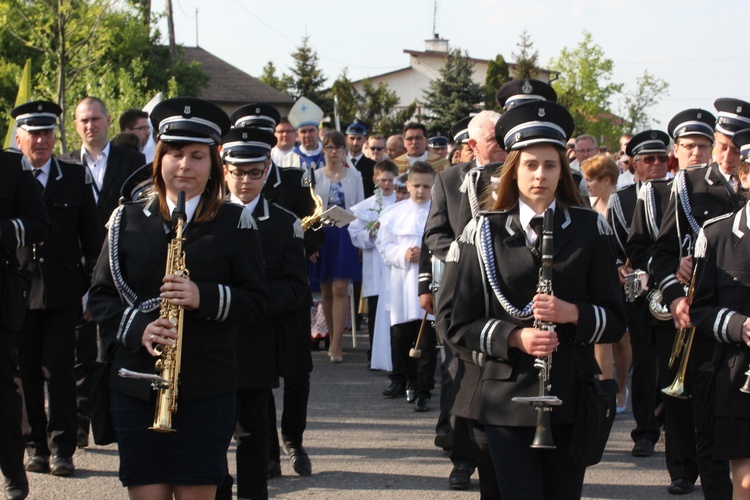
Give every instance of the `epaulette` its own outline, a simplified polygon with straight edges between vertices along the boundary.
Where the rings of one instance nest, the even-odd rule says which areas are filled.
[[[243,207],[238,224],[238,229],[257,229],[257,224],[253,216],[251,211],[247,207]]]
[[[703,164],[690,165],[681,170],[697,170],[699,169],[708,167],[710,164],[705,163]]]
[[[709,225],[721,220],[732,217],[737,213],[735,212],[730,212],[711,218],[704,222],[703,227],[704,228],[708,226]]]
[[[613,235],[614,233],[610,225],[607,221],[602,215],[597,213],[598,216],[597,221],[597,228],[600,235]]]
[[[293,224],[294,228],[294,238],[304,238],[304,231],[302,230],[301,221],[293,212],[274,202],[271,202],[271,205],[291,215],[295,219]]]
[[[615,192],[618,193],[622,191],[624,191],[630,188],[636,184],[632,183],[621,187],[617,188]]]

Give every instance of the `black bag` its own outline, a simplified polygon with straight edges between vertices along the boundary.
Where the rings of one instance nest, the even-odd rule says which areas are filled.
[[[568,449],[568,456],[574,464],[580,467],[586,467],[600,463],[616,414],[616,397],[619,390],[617,382],[611,379],[601,381],[597,379],[591,378],[579,380],[579,392],[576,416]]]
[[[12,331],[19,331],[23,325],[28,304],[28,300],[31,284],[31,277],[19,269],[17,262],[14,258],[9,258],[6,254],[0,257],[0,328]]]
[[[114,348],[108,357],[107,363],[95,362],[86,377],[92,382],[92,388],[89,396],[91,428],[94,441],[97,445],[106,445],[117,442],[111,414],[109,387],[108,382],[116,348]]]

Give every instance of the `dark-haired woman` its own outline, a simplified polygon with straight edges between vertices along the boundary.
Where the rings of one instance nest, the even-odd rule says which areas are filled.
[[[106,339],[116,346],[109,382],[112,416],[118,443],[121,482],[128,488],[130,498],[145,499],[191,498],[214,499],[216,488],[227,474],[226,455],[235,422],[236,363],[235,340],[240,324],[261,320],[267,303],[260,244],[252,215],[244,207],[225,203],[223,172],[217,144],[229,127],[229,118],[219,108],[195,98],[176,98],[161,102],[152,112],[151,120],[160,133],[153,166],[153,194],[141,201],[121,206],[111,216],[108,237],[98,262],[88,304]],[[154,375],[154,347],[173,344],[178,336],[171,322],[159,317],[159,306],[164,299],[185,309],[177,411],[172,416],[173,433],[151,431],[157,394],[148,380],[118,377],[119,368]],[[183,244],[190,279],[172,274],[164,276],[173,210],[180,190],[186,193],[187,224]]]
[[[475,359],[481,359],[481,379],[473,390],[461,389],[455,404],[470,404],[479,398],[479,423],[484,426],[502,498],[580,498],[585,469],[567,458],[581,379],[600,373],[593,352],[593,343],[618,341],[625,329],[625,319],[616,266],[614,243],[608,223],[596,212],[582,207],[565,154],[565,145],[573,129],[573,121],[566,109],[554,103],[537,101],[517,106],[502,115],[495,128],[498,141],[509,152],[491,208],[465,228],[460,244],[449,253],[448,260],[458,262],[449,335],[453,342],[476,352]],[[533,406],[512,402],[512,398],[539,395],[539,372],[535,366],[535,357],[551,356],[550,392],[564,402],[551,411],[552,433],[556,449],[531,449],[537,416]],[[554,211],[552,282],[553,295],[537,293],[540,259],[534,219],[540,219],[548,207]],[[556,325],[554,330],[534,329],[534,319]]]
[[[747,381],[750,368],[750,201],[736,212],[720,216],[705,223],[696,242],[695,252],[697,271],[695,294],[689,312],[691,321],[698,329],[698,335],[717,341],[713,359],[715,374],[714,389],[715,393],[712,460],[730,460],[733,486],[733,500],[750,499],[750,394],[741,390]],[[735,132],[732,142],[740,151],[741,161],[738,172],[739,181],[746,194],[750,187],[750,129]]]

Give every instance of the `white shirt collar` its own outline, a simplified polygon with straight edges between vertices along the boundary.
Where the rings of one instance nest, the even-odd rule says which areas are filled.
[[[532,208],[520,199],[518,200],[519,206],[519,217],[520,223],[526,234],[528,240],[531,244],[535,243],[537,236],[534,230],[531,228],[530,223],[531,219],[535,217],[542,217],[544,214],[536,214]],[[554,212],[556,208],[556,198],[552,202],[549,206]]]
[[[252,214],[260,201],[261,197],[260,195],[257,196],[247,204],[243,203],[240,199],[233,194],[231,194],[230,198],[232,202],[247,207]]]
[[[108,141],[99,158],[94,158],[90,156],[84,145],[81,148],[81,158],[84,163],[86,157],[90,158],[92,162],[97,162],[101,159],[108,159],[109,156],[111,143]]]
[[[185,209],[187,217],[187,223],[191,222],[199,204],[201,198],[201,194],[191,199],[186,201],[186,205]],[[174,203],[167,197],[166,199],[170,215],[176,207],[176,203]]]

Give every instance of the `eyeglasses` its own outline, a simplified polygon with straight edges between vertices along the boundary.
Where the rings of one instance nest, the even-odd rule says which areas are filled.
[[[423,136],[414,136],[410,137],[406,137],[405,136],[404,141],[409,142],[425,140],[425,137]]]
[[[130,130],[136,130],[141,132],[145,132],[150,131],[151,127],[147,125],[143,126],[137,127],[134,127]]]
[[[687,143],[689,144],[681,143],[677,143],[677,144],[685,149],[690,152],[691,152],[697,148],[699,152],[706,152],[711,148],[711,144],[701,144]]]
[[[253,180],[257,180],[263,177],[265,173],[265,169],[254,169],[246,171],[239,169],[235,169],[233,170],[229,170],[230,175],[235,179],[240,180],[244,179],[246,175]]]
[[[640,161],[647,165],[650,165],[658,161],[660,163],[668,163],[669,159],[669,156],[665,154],[659,155],[649,155],[634,159],[637,161]]]
[[[330,146],[325,146],[324,148],[326,151],[331,152],[340,151],[344,149],[344,147],[343,146],[339,146],[329,145]]]
[[[283,130],[276,130],[275,133],[280,135],[283,134],[291,134],[295,133],[295,130],[281,129]]]
[[[386,148],[383,147],[380,147],[370,146],[370,150],[375,151],[381,151]]]

